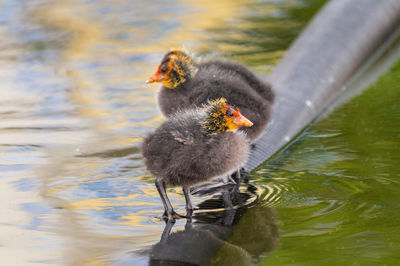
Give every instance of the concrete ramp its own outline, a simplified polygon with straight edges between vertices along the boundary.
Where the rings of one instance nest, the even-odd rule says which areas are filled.
[[[385,0],[381,1],[373,0],[332,0],[325,5],[290,48],[282,60],[268,79],[273,86],[277,96],[273,109],[272,120],[264,135],[257,142],[245,167],[247,171],[252,170],[283,147],[321,113],[335,99],[345,91],[345,85],[358,71],[400,27],[400,0]]]

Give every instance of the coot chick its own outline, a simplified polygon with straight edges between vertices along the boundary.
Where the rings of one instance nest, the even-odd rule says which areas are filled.
[[[209,100],[213,100],[222,97],[226,98],[228,102],[241,109],[242,114],[254,123],[254,126],[250,128],[243,128],[252,143],[264,132],[270,117],[270,109],[274,99],[274,94],[270,85],[259,80],[253,73],[240,64],[219,60],[208,61],[200,63],[194,62],[192,58],[182,51],[174,50],[165,55],[154,75],[147,81],[148,83],[159,82],[163,84],[158,93],[158,103],[161,110],[165,116],[169,116],[178,110],[196,106],[200,106]]]
[[[260,96],[271,104],[274,102],[275,95],[273,92],[270,84],[266,82],[261,81],[257,76],[244,66],[237,63],[223,60],[209,60],[211,61],[206,61],[201,64],[201,68],[208,69],[208,71],[212,71],[214,68],[241,79],[242,80],[260,95]]]
[[[189,188],[193,185],[224,175],[230,174],[243,165],[247,158],[249,147],[248,141],[244,133],[236,130],[241,126],[252,127],[252,122],[242,115],[239,109],[227,103],[226,99],[221,98],[210,102],[202,108],[191,108],[179,111],[173,115],[157,129],[146,137],[143,143],[142,150],[147,168],[156,178],[156,186],[162,200],[165,210],[164,214],[170,220],[180,217],[174,210],[166,194],[166,184],[177,186],[182,186],[186,201],[187,216],[191,215],[193,209],[190,198],[190,192]]]

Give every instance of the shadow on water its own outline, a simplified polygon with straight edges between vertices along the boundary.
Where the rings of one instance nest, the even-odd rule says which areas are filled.
[[[193,218],[187,221],[183,230],[180,230],[170,233],[174,223],[167,222],[159,243],[155,244],[151,249],[149,257],[149,265],[249,265],[260,262],[261,258],[271,251],[275,248],[278,240],[279,232],[275,212],[270,208],[257,201],[250,203],[248,201],[252,196],[249,191],[245,192],[234,191],[229,195],[235,208],[228,210],[224,209],[224,200],[221,195],[200,203]],[[236,226],[247,226],[248,228],[245,233],[234,234]],[[242,219],[244,215],[253,219],[251,225],[243,225]]]
[[[154,70],[163,54],[172,47],[183,46],[204,57],[217,55],[244,63],[265,78],[265,73],[271,70],[306,23],[325,1],[320,0],[236,1],[158,1],[152,2],[120,0],[116,1],[58,1],[42,0],[20,1],[7,0],[0,3],[0,62],[2,69],[0,76],[0,152],[0,185],[2,189],[0,204],[2,246],[0,254],[9,265],[26,265],[30,263],[84,265],[148,265],[151,249],[152,259],[156,260],[156,250],[163,250],[158,243],[166,225],[160,218],[164,210],[154,185],[154,178],[147,173],[142,162],[140,146],[143,137],[163,121],[155,101],[156,86],[146,86],[144,82]],[[185,227],[184,221],[177,221],[165,241],[171,243],[179,238],[200,245],[193,241],[193,234],[203,236],[200,251],[213,264],[220,265],[229,259],[252,263],[260,262],[266,254],[278,245],[278,224],[274,209],[294,190],[290,181],[270,182],[260,177],[264,169],[260,169],[251,181],[258,189],[252,193],[244,186],[233,197],[234,204],[240,203],[235,211],[223,211],[220,191],[210,194],[192,197],[194,205],[199,207],[191,224]],[[185,205],[181,192],[175,188],[169,188],[168,193],[177,211],[183,214]],[[209,245],[217,248],[207,253],[205,248]]]

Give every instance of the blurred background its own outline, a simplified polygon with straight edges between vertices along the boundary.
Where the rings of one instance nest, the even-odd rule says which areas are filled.
[[[312,0],[185,1],[79,0],[58,1],[44,0],[0,0],[0,190],[0,254],[3,265],[147,265],[165,227],[161,217],[163,208],[154,184],[154,178],[144,169],[139,146],[144,136],[164,121],[154,101],[157,85],[146,85],[145,81],[156,69],[163,55],[171,48],[183,47],[201,57],[221,57],[244,64],[265,79],[282,57],[292,42],[326,1]],[[249,206],[235,222],[219,253],[212,255],[214,265],[223,265],[222,258],[240,256],[244,265],[254,263],[263,265],[296,264],[360,264],[371,263],[396,264],[400,258],[400,215],[398,202],[400,167],[400,63],[396,43],[371,67],[372,72],[390,57],[395,64],[375,81],[365,92],[337,108],[305,132],[287,148],[250,174],[251,194],[247,184],[240,188]],[[170,188],[168,192],[178,212],[184,213],[184,199],[179,188]],[[194,204],[215,199],[216,195],[194,196]],[[176,222],[172,232],[184,231],[184,220]],[[367,77],[362,75],[357,82],[362,83]]]

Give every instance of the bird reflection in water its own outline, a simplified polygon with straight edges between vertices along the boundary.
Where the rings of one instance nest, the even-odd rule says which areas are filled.
[[[246,192],[240,192],[237,188],[229,192],[223,192],[199,204],[197,210],[187,222],[183,230],[171,233],[174,223],[166,220],[166,225],[161,237],[160,242],[152,246],[149,259],[149,265],[252,265],[259,262],[265,254],[275,248],[279,235],[276,216],[274,210],[257,200],[250,201],[254,198],[254,187],[249,185]],[[224,209],[227,199],[231,200],[233,208]]]

